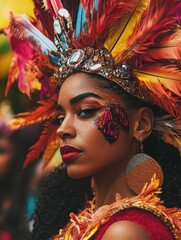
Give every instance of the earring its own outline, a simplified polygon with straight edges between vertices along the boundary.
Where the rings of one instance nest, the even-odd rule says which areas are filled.
[[[126,177],[127,183],[129,187],[134,193],[139,194],[143,188],[146,182],[148,182],[148,184],[155,173],[160,182],[160,186],[162,185],[164,177],[163,172],[160,166],[156,160],[146,154],[143,153],[143,144],[141,140],[141,144],[140,147],[141,153],[139,153],[133,156],[130,160],[127,166],[126,171]]]

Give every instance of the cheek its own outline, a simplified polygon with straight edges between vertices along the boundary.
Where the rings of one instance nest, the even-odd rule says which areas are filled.
[[[110,144],[107,140],[105,136],[97,127],[94,120],[92,119],[90,120],[84,121],[76,120],[74,121],[74,125],[77,130],[77,135],[79,139],[78,140],[81,146],[83,146],[84,150],[90,154],[98,156],[102,155],[110,157],[108,156],[118,155],[123,152],[125,148],[126,152],[129,145],[129,139],[127,131],[123,130],[119,128],[119,135],[114,143]]]
[[[83,157],[77,161],[72,164],[68,165],[67,168],[69,176],[76,179],[93,175],[105,168],[115,163],[120,162],[121,167],[124,163],[125,156],[127,155],[128,149],[128,133],[122,130],[120,130],[118,139],[114,144],[110,144],[105,138],[102,133],[98,130],[95,124],[93,119],[92,119],[88,121],[82,121],[78,120],[74,121],[74,125],[77,130],[77,138],[78,142],[83,149],[84,153]]]
[[[112,144],[111,144],[107,141],[101,133],[100,138],[103,140],[99,142],[98,142],[94,145],[95,147],[95,152],[97,157],[97,161],[99,161],[104,165],[108,165],[117,162],[125,162],[129,154],[129,148],[130,144],[128,134],[121,130],[119,131],[119,135],[116,141]]]
[[[101,132],[106,140],[111,144],[112,144],[117,140],[121,129],[127,132],[128,132],[129,128],[129,123],[126,111],[119,105],[114,104],[110,104],[106,109],[102,115],[95,119],[95,124],[100,132]]]
[[[93,120],[74,120],[74,126],[76,130],[77,136],[81,138],[82,140],[87,139],[90,137],[88,136],[95,134],[96,128],[94,123]]]

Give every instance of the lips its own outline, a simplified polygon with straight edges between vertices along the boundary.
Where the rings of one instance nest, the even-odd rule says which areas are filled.
[[[82,152],[81,150],[69,145],[65,145],[60,147],[60,151],[62,156],[62,160],[65,162],[67,162],[75,158]]]

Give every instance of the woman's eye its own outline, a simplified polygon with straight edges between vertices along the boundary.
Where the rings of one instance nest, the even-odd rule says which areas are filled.
[[[97,109],[93,108],[89,108],[85,109],[80,109],[78,112],[78,116],[82,118],[88,118],[94,116],[96,111],[99,109],[95,108]]]
[[[55,120],[56,124],[61,125],[63,123],[64,117],[57,117]]]

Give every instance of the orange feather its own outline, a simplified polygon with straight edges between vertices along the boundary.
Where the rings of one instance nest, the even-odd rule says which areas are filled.
[[[134,73],[140,81],[144,82],[144,83],[149,89],[153,91],[153,93],[158,94],[158,91],[160,91],[162,95],[165,92],[165,90],[163,91],[161,89],[163,85],[166,90],[167,90],[178,96],[181,96],[181,91],[180,93],[181,85],[181,73],[179,69],[177,69],[171,65],[166,66],[156,66],[152,65],[152,66],[143,67],[142,69],[133,70]],[[156,86],[158,87],[154,87],[154,84],[158,85]],[[167,91],[165,94],[166,94],[167,97]],[[158,88],[159,86],[160,84],[160,88]],[[152,88],[150,87],[151,85],[152,87]]]
[[[134,74],[140,82],[140,91],[142,94],[143,92],[145,97],[149,99],[149,101],[163,108],[164,109],[174,117],[179,117],[181,114],[181,102],[180,98],[181,94],[180,90],[181,88],[180,74],[178,69],[178,77],[172,74],[173,69],[170,67],[171,68],[159,67],[155,67],[151,66],[153,67],[148,67],[141,70],[133,70]],[[175,68],[174,71],[176,72]]]
[[[57,129],[57,125],[51,123],[53,122],[50,121],[45,124],[45,127],[40,136],[37,142],[32,146],[31,147],[29,152],[24,163],[24,168],[31,162],[40,158],[42,153],[43,153],[47,146],[48,142],[55,138],[56,131]]]
[[[181,4],[179,0],[151,0],[150,5],[144,12],[135,27],[127,42],[125,49],[121,55],[118,55],[117,58],[122,61],[129,59],[138,54],[138,55],[145,54],[147,49],[152,46],[157,46],[160,40],[169,35],[173,33],[177,29],[175,24],[176,20],[176,13]]]
[[[56,108],[58,96],[58,93],[54,93],[48,100],[42,100],[37,102],[41,105],[38,108],[31,112],[21,113],[16,115],[16,118],[20,119],[19,118],[24,120],[24,124],[21,126],[26,126],[41,122],[43,122],[51,118],[53,118],[55,117],[57,113]]]
[[[42,167],[46,168],[46,167],[49,163],[51,159],[55,153],[58,148],[59,148],[60,144],[60,138],[56,135],[56,131],[53,136],[53,134],[52,133],[52,137],[48,140],[46,149],[45,149],[42,159],[44,164],[43,164],[44,166]],[[56,127],[55,132],[57,129]]]

